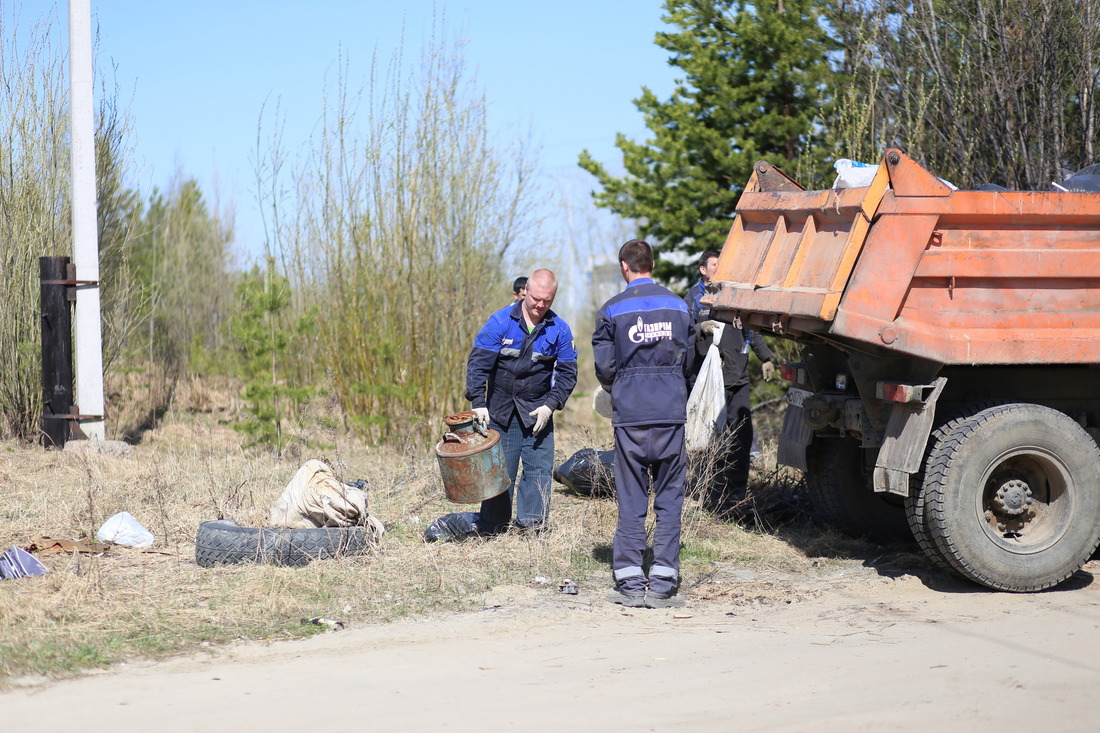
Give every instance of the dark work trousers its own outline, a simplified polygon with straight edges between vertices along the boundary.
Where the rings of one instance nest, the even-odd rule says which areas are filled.
[[[551,474],[554,456],[554,426],[552,418],[541,434],[536,434],[524,425],[514,410],[507,425],[500,425],[491,419],[490,427],[500,432],[500,445],[504,455],[507,474],[511,482],[508,491],[482,502],[478,523],[480,532],[491,534],[505,530],[512,517],[513,495],[516,503],[517,524],[522,527],[541,527],[548,517],[552,484]],[[516,481],[521,461],[523,465],[522,477]]]
[[[708,510],[719,512],[744,499],[748,481],[753,434],[750,398],[750,384],[744,384],[726,388],[727,425],[722,434],[722,448],[719,456],[715,481],[704,496],[704,504]]]
[[[615,482],[618,501],[618,525],[614,536],[612,566],[617,588],[629,595],[639,595],[646,590],[647,580],[642,565],[646,542],[645,524],[648,507],[649,479],[652,474],[656,523],[653,541],[653,563],[649,570],[648,587],[650,592],[662,596],[674,593],[678,580],[682,506],[684,498],[684,484],[687,466],[683,425],[650,425],[615,428]]]

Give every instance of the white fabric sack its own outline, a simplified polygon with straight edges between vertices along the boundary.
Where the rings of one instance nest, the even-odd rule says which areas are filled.
[[[143,548],[151,546],[155,540],[154,536],[135,519],[130,513],[123,511],[109,518],[97,531],[96,537],[99,541],[137,548]]]
[[[711,343],[688,400],[685,433],[686,449],[691,452],[704,450],[709,447],[724,428],[727,420],[724,384],[722,373],[721,356],[717,345]]]
[[[270,526],[303,529],[322,527],[346,527],[359,525],[373,527],[377,534],[381,537],[381,523],[367,513],[367,496],[365,491],[340,482],[324,462],[313,459],[303,464],[270,510]]]

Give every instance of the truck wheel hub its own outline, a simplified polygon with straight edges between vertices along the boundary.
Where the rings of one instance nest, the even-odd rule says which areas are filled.
[[[1016,517],[1025,513],[1033,502],[1032,491],[1026,482],[1016,479],[1007,481],[999,487],[994,498],[994,508],[1000,514]]]

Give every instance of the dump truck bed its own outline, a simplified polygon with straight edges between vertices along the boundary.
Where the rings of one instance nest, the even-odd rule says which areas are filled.
[[[767,163],[758,163],[737,206],[737,216],[720,257],[716,276],[706,297],[714,307],[751,326],[797,337],[812,334],[842,342],[856,342],[948,365],[1100,363],[1100,193],[955,191],[898,150],[889,150],[869,187],[810,192]]]

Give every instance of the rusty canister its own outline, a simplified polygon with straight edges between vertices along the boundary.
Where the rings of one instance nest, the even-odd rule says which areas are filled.
[[[448,429],[435,448],[446,496],[453,503],[477,503],[506,492],[510,484],[506,469],[504,455],[500,445],[500,435],[497,431],[480,425],[471,410],[444,417]]]

